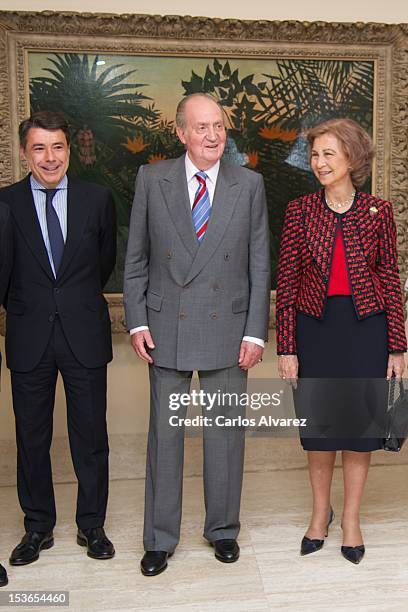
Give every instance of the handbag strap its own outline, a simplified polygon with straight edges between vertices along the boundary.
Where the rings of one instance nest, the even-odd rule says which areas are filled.
[[[396,379],[393,375],[389,381],[388,394],[387,411],[391,410],[395,402]],[[405,389],[404,387],[403,380],[399,379],[399,388],[400,398],[404,397],[405,393]]]
[[[394,402],[395,384],[396,380],[394,376],[392,376],[389,381],[388,390],[387,413],[388,412],[392,409]]]

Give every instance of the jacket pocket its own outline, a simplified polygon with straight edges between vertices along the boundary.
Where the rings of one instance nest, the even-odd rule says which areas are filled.
[[[147,292],[146,303],[147,307],[155,311],[159,312],[161,309],[162,305],[163,297],[151,292]]]
[[[232,301],[232,311],[233,313],[237,313],[244,312],[248,310],[249,300],[248,296],[243,296],[235,298]]]

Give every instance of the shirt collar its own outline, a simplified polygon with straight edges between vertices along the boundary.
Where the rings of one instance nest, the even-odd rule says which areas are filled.
[[[185,159],[185,163],[187,182],[190,182],[197,172],[201,171],[194,165],[189,156],[186,152]],[[211,182],[215,185],[217,180],[218,175],[220,166],[220,160],[218,160],[213,166],[205,171],[205,173]]]
[[[30,176],[30,180],[31,188],[35,190],[43,190],[46,188],[34,178],[32,174]],[[55,188],[56,189],[67,189],[68,181],[67,175],[65,174],[59,183]]]

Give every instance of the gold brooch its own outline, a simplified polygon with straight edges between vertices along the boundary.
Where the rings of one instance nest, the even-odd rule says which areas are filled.
[[[372,205],[369,209],[370,216],[373,217],[377,215],[378,213],[378,211],[377,207],[373,206]]]

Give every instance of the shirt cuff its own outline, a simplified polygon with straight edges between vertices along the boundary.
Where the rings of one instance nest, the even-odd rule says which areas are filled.
[[[132,335],[133,335],[137,332],[147,330],[149,330],[149,327],[147,326],[138,326],[140,327],[133,328],[129,330],[129,334]]]
[[[263,348],[265,347],[265,343],[264,340],[254,337],[248,336],[244,336],[243,339],[243,341],[251,342],[256,344]]]

